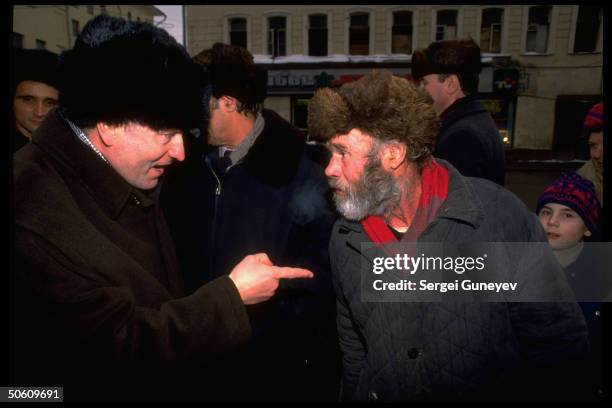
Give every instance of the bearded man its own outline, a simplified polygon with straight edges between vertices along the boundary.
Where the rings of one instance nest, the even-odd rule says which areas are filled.
[[[537,219],[519,199],[499,185],[485,179],[464,177],[448,162],[431,157],[439,121],[429,99],[422,89],[381,69],[336,90],[324,89],[317,91],[309,105],[309,134],[326,142],[332,154],[326,173],[334,193],[335,204],[343,216],[334,226],[330,243],[332,275],[337,298],[337,323],[343,363],[343,400],[415,401],[466,401],[516,398],[520,400],[561,398],[559,378],[571,379],[568,361],[582,356],[587,346],[585,323],[575,302],[414,302],[370,302],[365,298],[359,270],[371,269],[372,263],[362,244],[433,242],[545,242],[546,238]],[[498,265],[518,277],[537,273],[540,266],[552,271],[559,290],[567,290],[567,283],[560,278],[562,273],[556,265],[542,265],[541,256],[532,249],[519,266]],[[539,381],[530,383],[528,373],[538,376]]]

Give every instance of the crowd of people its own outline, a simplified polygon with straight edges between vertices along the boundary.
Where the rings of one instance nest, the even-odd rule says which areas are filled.
[[[579,171],[564,174],[542,193],[535,213],[504,187],[504,149],[494,122],[477,97],[481,52],[473,40],[439,41],[413,53],[413,82],[376,69],[353,83],[316,90],[308,109],[308,137],[326,145],[330,154],[324,164],[303,133],[273,111],[265,108],[267,73],[245,48],[217,43],[192,57],[164,30],[147,23],[99,15],[85,26],[73,46],[58,57],[48,52],[24,50],[13,55],[14,235],[11,282],[11,385],[28,386],[63,385],[65,401],[383,401],[599,401],[602,397],[603,307],[611,282],[606,268],[589,267],[588,280],[601,290],[598,301],[585,286],[584,265],[598,260],[588,242],[601,240],[603,225],[603,103],[595,105],[587,115],[582,136],[588,141],[591,158]],[[371,302],[363,299],[361,270],[372,262],[362,245],[425,243],[533,243],[510,272],[520,279],[546,271],[555,288],[531,288],[533,296],[559,295],[564,301],[516,302],[499,299],[494,302]],[[544,254],[536,243],[550,242]]]

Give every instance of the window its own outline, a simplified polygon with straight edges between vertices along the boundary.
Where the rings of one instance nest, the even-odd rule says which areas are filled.
[[[72,30],[72,35],[76,37],[77,36],[79,35],[80,31],[79,23],[77,20],[73,19],[72,20],[71,24]]]
[[[272,55],[273,57],[284,56],[286,55],[286,17],[270,17],[268,20],[268,54]]]
[[[15,32],[13,32],[12,39],[12,44],[14,48],[19,48],[19,49],[23,48],[23,35]]]
[[[309,16],[308,41],[308,55],[313,56],[326,56],[328,53],[328,39],[327,16],[323,14],[314,14]]]
[[[46,49],[46,41],[40,40],[41,39],[36,39],[36,49],[42,49],[42,50]]]
[[[137,22],[141,22],[141,18],[139,17],[137,17]]]
[[[128,21],[131,21],[132,20],[132,16],[131,12],[128,11],[127,16]]]
[[[436,41],[443,40],[453,40],[457,38],[457,10],[441,10],[437,12],[436,27]]]
[[[526,43],[526,52],[546,53],[548,48],[548,41],[550,22],[551,6],[536,6],[529,9],[529,16]]]
[[[392,53],[399,53],[412,54],[412,33],[413,29],[412,24],[412,12],[408,11],[399,11],[393,13],[392,39],[391,50]]]
[[[107,10],[105,5],[100,5],[102,15],[103,14],[107,14]]]
[[[229,18],[230,40],[230,44],[233,45],[242,47],[247,49],[247,22],[246,18]]]
[[[86,10],[88,14],[93,15],[94,13],[94,6],[92,5],[87,5],[86,8]]]
[[[369,55],[369,13],[358,12],[350,15],[349,42],[349,55]]]
[[[576,53],[581,52],[594,52],[597,50],[597,46],[601,21],[602,15],[602,6],[580,5],[579,8],[578,13],[573,51]]]
[[[480,35],[480,47],[482,52],[495,53],[501,53],[501,37],[502,27],[503,9],[494,8],[492,9],[484,9],[482,13],[482,19]]]

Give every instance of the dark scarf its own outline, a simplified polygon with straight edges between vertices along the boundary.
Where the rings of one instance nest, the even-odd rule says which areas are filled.
[[[421,189],[422,191],[416,213],[409,228],[401,239],[402,242],[411,242],[416,241],[425,229],[435,218],[440,207],[447,197],[448,192],[449,176],[448,171],[444,166],[437,164],[434,160],[430,160],[424,167],[421,176]],[[364,219],[361,224],[365,232],[372,242],[382,244],[399,241],[387,225],[382,217],[371,215]]]

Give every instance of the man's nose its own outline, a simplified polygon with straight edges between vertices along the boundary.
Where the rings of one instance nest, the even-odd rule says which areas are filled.
[[[338,178],[339,176],[339,172],[340,168],[339,163],[339,158],[334,154],[332,154],[331,158],[326,168],[325,169],[325,175],[330,178]]]
[[[178,161],[183,161],[185,158],[185,154],[184,143],[182,134],[179,133],[175,134],[170,142],[169,155],[174,159]]]
[[[40,101],[35,104],[35,108],[34,112],[36,116],[40,117],[44,117],[46,115],[47,111],[45,108],[43,101]]]

